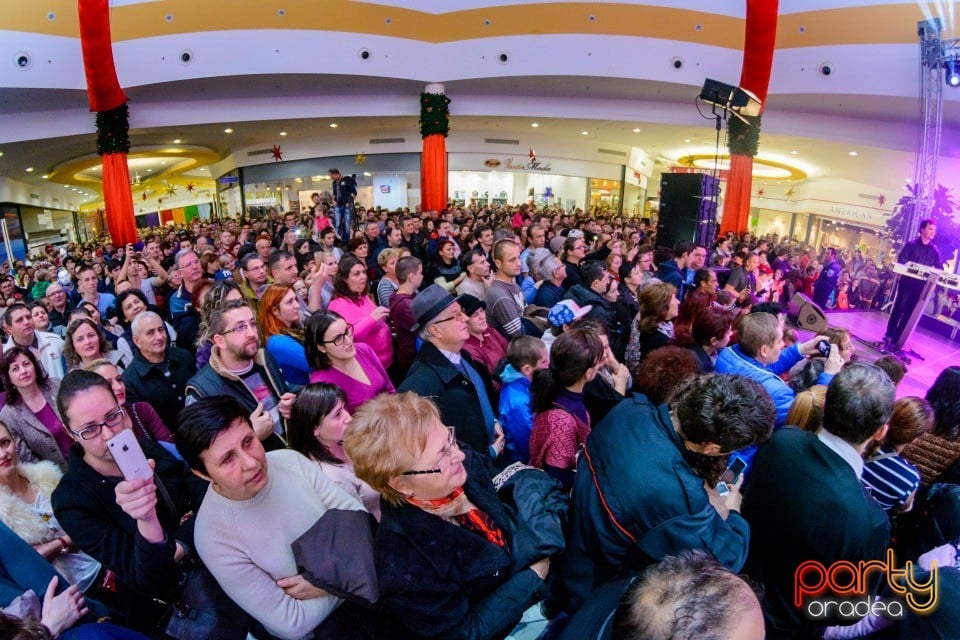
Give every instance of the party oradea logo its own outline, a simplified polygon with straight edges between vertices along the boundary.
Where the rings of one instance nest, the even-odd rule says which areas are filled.
[[[794,605],[812,620],[838,619],[855,621],[871,614],[894,620],[903,619],[908,610],[920,615],[926,615],[935,610],[939,602],[939,571],[937,563],[933,562],[925,580],[917,579],[918,570],[914,563],[908,560],[900,569],[892,549],[888,549],[885,560],[860,561],[856,563],[842,560],[826,565],[818,561],[806,561],[798,566],[794,575]],[[886,597],[875,598],[872,594],[877,592],[876,586],[885,580],[887,586]]]

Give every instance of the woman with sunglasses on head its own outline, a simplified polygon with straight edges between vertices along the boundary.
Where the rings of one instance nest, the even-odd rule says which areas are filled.
[[[289,447],[314,461],[326,476],[360,502],[376,519],[380,520],[380,494],[355,475],[352,463],[343,451],[344,432],[353,419],[346,407],[346,395],[340,387],[326,383],[310,383],[300,391],[294,403],[287,429]]]
[[[310,376],[310,383],[325,382],[336,385],[343,389],[347,398],[346,408],[351,414],[364,402],[382,393],[395,394],[395,389],[377,355],[371,347],[356,340],[355,328],[336,312],[328,311],[314,313],[309,320],[305,332],[305,343],[306,359],[314,371]]]
[[[56,408],[56,399],[60,383],[59,379],[48,377],[45,371],[29,348],[16,346],[6,352],[0,360],[0,376],[6,396],[5,404],[0,411],[0,419],[7,427],[16,442],[19,459],[24,462],[52,461],[62,469],[66,468],[66,457],[72,442]]]
[[[389,314],[389,308],[375,305],[371,298],[365,262],[351,254],[346,254],[339,262],[334,279],[334,296],[329,304],[328,309],[342,316],[348,324],[352,325],[357,342],[363,343],[373,348],[384,369],[390,368],[393,360],[393,344],[391,331],[387,321]]]
[[[404,629],[400,636],[415,638],[459,638],[479,640],[502,638],[518,623],[524,611],[542,598],[551,560],[523,550],[534,533],[511,517],[496,493],[481,454],[460,449],[453,429],[443,424],[435,404],[411,391],[394,396],[380,395],[359,409],[345,432],[344,449],[358,477],[381,494],[381,520],[375,536],[374,551],[382,609],[394,615]]]

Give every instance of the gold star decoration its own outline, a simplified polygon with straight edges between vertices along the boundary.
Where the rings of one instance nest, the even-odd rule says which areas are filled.
[[[788,198],[793,198],[795,195],[795,190],[792,186],[785,191],[784,195]]]
[[[362,152],[358,152],[355,156],[355,164],[358,165],[363,165],[366,161],[366,157],[364,153]]]
[[[175,185],[169,185],[169,184],[165,187],[165,191],[168,196],[172,196],[176,195],[177,190]]]

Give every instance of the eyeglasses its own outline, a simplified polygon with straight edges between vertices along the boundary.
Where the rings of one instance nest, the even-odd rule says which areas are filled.
[[[443,319],[434,321],[433,324],[439,324],[453,320],[460,320],[467,319],[469,316],[461,309],[456,312],[453,316]]]
[[[448,468],[453,451],[457,449],[458,445],[456,440],[454,427],[445,427],[449,430],[447,444],[441,451],[439,460],[436,468],[428,470],[411,470],[402,472],[401,475],[406,476],[413,475],[444,474]]]
[[[259,323],[255,320],[252,320],[246,323],[239,323],[233,327],[224,331],[220,335],[234,334],[239,335],[245,333],[249,329],[257,331]]]
[[[344,332],[335,336],[330,340],[322,340],[322,344],[329,344],[331,343],[338,347],[343,346],[344,342],[347,338],[353,339],[354,333],[354,327],[352,324],[348,324]]]
[[[118,407],[115,411],[106,416],[103,422],[91,424],[78,431],[71,430],[77,437],[83,440],[90,440],[99,436],[103,427],[108,427],[111,429],[115,429],[123,424],[125,412],[123,408]]]

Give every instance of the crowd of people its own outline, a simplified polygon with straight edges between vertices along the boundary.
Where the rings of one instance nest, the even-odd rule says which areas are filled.
[[[0,362],[0,607],[0,622],[50,637],[335,638],[504,638],[538,604],[550,638],[663,638],[958,637],[960,606],[945,597],[930,615],[809,616],[795,593],[795,572],[804,562],[880,562],[890,547],[953,589],[960,503],[960,367],[946,368],[924,397],[894,397],[905,370],[895,358],[861,362],[849,332],[834,327],[802,340],[785,322],[786,303],[803,291],[828,308],[876,308],[889,296],[890,265],[776,238],[728,235],[707,248],[688,241],[660,247],[650,221],[607,214],[518,207],[449,209],[438,214],[358,209],[336,220],[319,201],[312,211],[146,228],[137,244],[68,247],[1,270],[3,352]],[[149,460],[153,473],[126,478],[111,446],[129,430]],[[896,590],[871,580],[863,597],[892,598]]]

